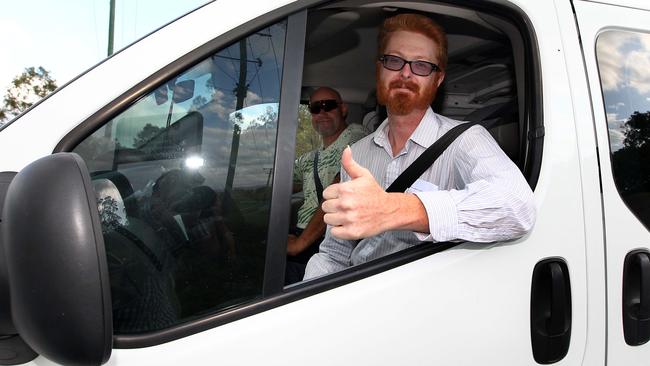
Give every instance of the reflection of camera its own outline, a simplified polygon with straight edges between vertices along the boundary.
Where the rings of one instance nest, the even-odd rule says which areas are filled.
[[[195,171],[175,169],[162,174],[157,180],[152,188],[152,205],[160,207],[161,206],[167,209],[178,213],[187,212],[188,207],[192,207],[192,203],[198,200],[193,190],[203,183],[205,178]],[[205,188],[211,191],[207,186]]]

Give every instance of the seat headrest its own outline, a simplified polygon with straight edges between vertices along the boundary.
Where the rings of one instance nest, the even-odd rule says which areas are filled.
[[[111,228],[117,225],[125,226],[128,223],[124,201],[122,196],[114,183],[110,180],[106,178],[100,178],[91,181],[96,194],[99,213],[103,228]]]

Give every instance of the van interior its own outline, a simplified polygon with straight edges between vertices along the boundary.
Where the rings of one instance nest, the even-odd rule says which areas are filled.
[[[362,123],[371,132],[386,118],[385,108],[377,103],[375,92],[375,78],[378,28],[385,18],[404,12],[416,12],[430,17],[442,26],[448,37],[448,63],[445,79],[432,106],[435,112],[454,119],[472,121],[482,121],[509,157],[524,171],[532,157],[527,153],[530,147],[525,137],[530,117],[526,113],[526,103],[531,99],[526,87],[527,77],[526,45],[521,30],[510,20],[493,14],[486,10],[477,10],[465,7],[429,2],[376,2],[364,0],[351,0],[336,3],[310,11],[308,17],[301,99],[306,104],[311,92],[321,86],[328,86],[338,90],[349,107],[347,123]]]

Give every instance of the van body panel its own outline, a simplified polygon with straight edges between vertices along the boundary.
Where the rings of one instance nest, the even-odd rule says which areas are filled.
[[[650,356],[650,345],[631,346],[625,343],[622,316],[623,269],[626,255],[636,249],[650,249],[650,234],[622,199],[615,183],[611,157],[610,140],[605,109],[606,102],[603,98],[604,92],[601,87],[596,48],[598,37],[608,31],[638,32],[647,34],[650,30],[647,21],[650,12],[598,3],[575,1],[575,9],[580,29],[593,102],[594,120],[598,145],[602,184],[606,240],[608,316],[607,320],[608,338],[608,363],[615,365],[643,365]]]

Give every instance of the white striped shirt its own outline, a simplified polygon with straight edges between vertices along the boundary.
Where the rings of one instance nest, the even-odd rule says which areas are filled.
[[[486,129],[478,125],[467,130],[454,141],[436,161],[407,191],[416,194],[423,204],[428,217],[430,234],[407,231],[391,231],[358,241],[340,240],[331,235],[329,225],[319,252],[310,259],[306,270],[305,279],[323,275],[378,258],[418,244],[423,241],[441,241],[462,240],[476,242],[490,242],[514,239],[525,235],[533,226],[536,215],[532,191],[518,168],[501,149]],[[435,114],[430,107],[400,153],[393,157],[388,137],[388,121],[384,121],[373,134],[369,135],[352,146],[353,156],[356,162],[370,170],[379,184],[385,189],[418,157],[432,144],[453,127],[463,122]],[[340,181],[349,181],[349,177],[343,169]]]

